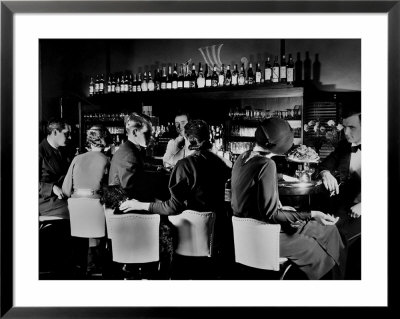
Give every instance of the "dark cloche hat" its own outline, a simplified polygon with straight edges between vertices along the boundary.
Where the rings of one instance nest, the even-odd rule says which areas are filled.
[[[270,118],[265,120],[264,120],[256,130],[255,135],[256,143],[260,146],[268,150],[273,153],[278,154],[283,154],[287,152],[292,146],[294,137],[293,132],[288,122],[282,119],[278,118]]]

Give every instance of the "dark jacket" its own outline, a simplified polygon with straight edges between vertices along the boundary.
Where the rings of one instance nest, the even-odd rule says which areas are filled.
[[[39,145],[39,215],[45,215],[58,216],[64,218],[69,218],[66,200],[62,199],[60,200],[53,192],[53,186],[57,184],[61,189],[64,178],[69,166],[69,160],[64,152],[63,148],[56,149],[51,146],[45,138]]]

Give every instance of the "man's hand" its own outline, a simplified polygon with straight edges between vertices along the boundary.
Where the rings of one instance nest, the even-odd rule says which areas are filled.
[[[57,199],[61,199],[65,196],[64,195],[61,188],[56,185],[53,185],[53,189],[52,190],[54,194],[59,198]]]
[[[337,181],[335,177],[327,170],[321,172],[322,180],[324,185],[326,189],[332,193],[331,195],[338,194],[339,194],[339,186]]]
[[[316,211],[311,211],[311,217],[317,221],[321,224],[325,226],[330,225],[334,225],[339,220],[339,216],[335,218],[334,216],[327,214],[322,213],[324,212]]]
[[[359,218],[361,215],[361,202],[356,204],[350,208],[351,212],[350,213],[350,217],[355,218]]]
[[[176,139],[176,144],[178,148],[182,149],[185,145],[185,138],[181,135],[179,135]]]
[[[129,211],[136,210],[148,210],[149,206],[149,203],[143,203],[138,201],[134,199],[130,199],[132,200],[127,200],[120,205],[119,208],[121,211],[125,213]]]

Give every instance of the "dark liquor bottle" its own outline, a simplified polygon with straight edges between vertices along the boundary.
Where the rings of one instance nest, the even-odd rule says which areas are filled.
[[[217,68],[216,64],[214,64],[213,71],[211,79],[211,86],[213,87],[217,87],[218,85],[218,79]]]
[[[115,92],[118,93],[122,92],[121,91],[120,80],[118,76],[117,78],[115,88]]]
[[[178,76],[177,69],[177,65],[175,62],[173,71],[172,76],[172,89],[178,89]]]
[[[148,74],[148,78],[147,85],[148,91],[154,91],[155,89],[155,84],[152,78],[151,73],[149,70]]]
[[[96,75],[96,78],[94,88],[94,94],[98,94],[99,92],[99,88],[100,84],[99,75]]]
[[[121,93],[125,93],[125,76],[123,75],[121,76],[120,87],[120,91]]]
[[[192,63],[192,70],[190,78],[190,88],[192,88],[192,89],[196,87],[196,83],[197,77],[195,69],[195,65],[196,64]]]
[[[95,85],[94,80],[93,82],[93,77],[90,77],[89,92],[89,96],[93,96],[94,95]]]
[[[304,62],[304,80],[306,81],[310,81],[311,79],[311,60],[309,56],[309,52],[307,50],[306,52],[306,56]]]
[[[219,72],[218,81],[218,86],[222,87],[224,85],[225,79],[225,75],[224,64],[222,64],[220,74]]]
[[[278,56],[275,56],[274,65],[273,63],[272,72],[272,81],[273,83],[277,83],[279,82],[280,66],[278,62]]]
[[[262,74],[260,66],[260,63],[257,62],[256,68],[255,79],[255,83],[258,85],[262,83]]]
[[[141,91],[144,92],[148,91],[147,76],[146,72],[144,72],[143,77],[141,84]]]
[[[285,55],[282,55],[280,67],[280,82],[285,83],[287,82],[287,66],[286,59]]]
[[[107,93],[111,93],[112,91],[112,86],[111,75],[109,75],[107,85]]]
[[[242,62],[242,66],[241,66],[238,78],[238,85],[242,86],[245,85],[246,76],[244,68],[244,64]]]
[[[232,76],[230,68],[230,66],[228,63],[226,72],[225,76],[225,80],[224,85],[226,86],[230,86],[232,81]]]
[[[155,86],[155,90],[159,91],[160,89],[161,91],[161,77],[160,70],[158,67],[155,73],[155,80],[154,78]]]
[[[99,82],[99,94],[104,94],[104,78],[103,74],[101,74]]]
[[[321,82],[320,81],[320,77],[321,65],[319,59],[319,54],[315,54],[315,60],[313,64],[313,81],[317,83]]]
[[[111,88],[111,92],[114,93],[115,93],[116,84],[115,77],[116,76],[112,76]]]
[[[200,88],[204,88],[205,86],[205,78],[203,73],[203,69],[201,63],[199,63],[199,70],[196,82],[197,83],[197,87]]]
[[[133,80],[131,72],[129,75],[128,86],[128,92],[132,92],[133,90]]]
[[[132,92],[137,92],[137,78],[136,74],[133,74],[132,88]]]
[[[271,58],[267,57],[267,61],[265,62],[264,77],[264,81],[265,83],[269,83],[271,82],[272,72],[272,67],[270,63],[270,59]]]
[[[230,204],[231,200],[231,179],[228,179],[226,183],[225,184],[225,194],[224,198],[225,202],[229,202]]]
[[[178,77],[178,81],[177,86],[178,84],[178,89],[183,89],[184,81],[184,75],[183,64],[182,66],[181,64],[179,73]]]
[[[137,76],[136,88],[137,92],[141,92],[142,91],[141,87],[142,81],[141,73],[138,73]]]
[[[190,87],[190,77],[189,68],[189,64],[187,63],[185,67],[185,71],[184,84],[184,89],[189,89]]]
[[[301,61],[301,57],[300,52],[297,52],[297,58],[295,64],[295,80],[297,84],[300,84],[302,82],[303,78],[303,62]]]
[[[289,59],[287,67],[287,82],[288,84],[292,84],[294,81],[294,62],[291,54],[289,54]]]
[[[205,64],[205,87],[211,87],[212,85],[211,72],[209,72],[209,68],[208,64]]]
[[[247,82],[249,85],[253,85],[255,82],[255,78],[254,73],[252,67],[252,63],[249,63],[249,66],[247,74]]]
[[[162,71],[161,84],[161,90],[166,90],[167,86],[167,80],[166,67],[162,67]]]
[[[238,75],[237,64],[234,64],[234,68],[232,72],[232,79],[231,83],[233,87],[234,86],[238,85]]]
[[[172,89],[172,67],[170,66],[168,66],[167,80],[166,85],[166,89],[168,90]]]

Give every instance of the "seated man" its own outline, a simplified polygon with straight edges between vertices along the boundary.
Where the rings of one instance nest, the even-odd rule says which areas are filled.
[[[54,216],[60,217],[64,219],[69,219],[69,214],[66,200],[64,197],[61,187],[69,166],[69,161],[63,149],[70,140],[71,128],[66,122],[60,119],[51,119],[47,125],[47,135],[39,145],[39,215]]]
[[[347,240],[349,244],[361,235],[361,110],[359,101],[343,109],[343,121],[345,140],[341,141],[335,149],[321,164],[319,168],[321,178],[325,187],[330,193],[330,204],[333,209],[332,214],[340,217],[337,226]]]
[[[165,167],[173,167],[176,165],[177,161],[193,153],[193,151],[189,150],[187,141],[185,143],[184,132],[184,126],[188,123],[189,117],[187,113],[182,112],[178,112],[175,118],[175,125],[178,135],[175,139],[171,139],[168,143],[165,153],[163,157],[163,163]]]

